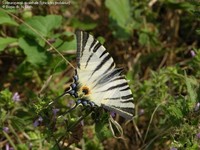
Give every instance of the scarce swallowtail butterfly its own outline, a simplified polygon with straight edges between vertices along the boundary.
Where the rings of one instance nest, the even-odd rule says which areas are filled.
[[[84,105],[89,105],[92,107],[96,106],[105,108],[110,111],[114,112],[127,119],[131,119],[133,116],[134,105],[133,102],[133,97],[127,81],[123,75],[121,75],[122,69],[115,68],[115,64],[113,59],[103,46],[91,35],[86,32],[82,31],[76,31],[77,47],[77,66],[74,77],[73,76],[74,82],[69,86],[71,87],[69,91],[65,92],[65,94],[69,94],[77,99],[76,106],[80,104]]]

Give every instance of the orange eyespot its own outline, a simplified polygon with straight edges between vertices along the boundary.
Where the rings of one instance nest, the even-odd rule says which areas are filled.
[[[81,88],[82,93],[85,95],[89,95],[90,93],[90,91],[88,87],[84,86]]]

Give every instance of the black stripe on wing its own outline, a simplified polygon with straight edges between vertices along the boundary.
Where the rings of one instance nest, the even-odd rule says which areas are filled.
[[[128,99],[133,98],[132,94],[124,96],[120,97],[124,100],[124,99]]]
[[[80,58],[83,56],[84,48],[86,44],[89,37],[89,34],[88,33],[77,30],[75,33],[76,34],[77,44],[77,65],[79,69],[80,67]]]
[[[96,52],[99,48],[100,47],[102,46],[101,43],[98,42],[93,49],[93,52]]]
[[[93,46],[94,46],[97,41],[96,39],[93,39],[93,41],[90,46],[89,50],[90,52]]]
[[[110,65],[107,68],[105,72],[102,72],[102,74],[103,74],[110,70],[114,68],[115,64],[112,58],[100,42],[95,39],[94,38],[94,37],[90,35],[86,32],[78,30],[77,32],[76,30],[77,46],[77,60],[78,68],[80,68],[80,63],[81,57],[83,56],[85,49],[86,51],[85,47],[87,43],[89,47],[88,50],[90,52],[90,56],[88,56],[88,58],[86,62],[85,68],[87,67],[90,61],[94,55],[98,50],[101,50],[100,54],[102,55],[96,57],[101,58],[99,59],[99,63],[96,67],[91,75],[91,76],[97,71],[103,67],[106,62],[110,61]],[[108,64],[106,65],[108,66]]]
[[[130,91],[130,94],[116,97],[108,97],[103,99],[108,100],[118,100],[125,101],[129,100],[133,101],[133,94],[132,96],[131,91],[129,87],[127,90],[128,91]]]
[[[109,81],[112,81],[117,80],[122,78],[122,76],[119,76],[121,73],[123,69],[119,68],[115,68],[117,69],[114,69],[106,74],[104,72],[104,76],[96,83],[99,84],[103,84]],[[117,76],[118,76],[120,77],[117,78],[113,78]]]
[[[106,73],[115,67],[115,65],[114,60],[107,69],[106,71],[105,69],[105,72],[102,73],[104,74]]]
[[[75,35],[76,33],[77,45],[77,55],[76,60],[77,58],[77,65],[79,69],[80,67],[80,63],[81,49],[82,48],[81,44],[82,46],[81,41],[81,32],[77,31],[76,31]]]
[[[83,55],[83,53],[85,49],[84,49],[88,40],[89,36],[89,34],[85,32],[82,32],[82,45],[81,58]]]
[[[133,109],[135,108],[126,108],[122,107],[124,108],[121,107],[109,106],[102,104],[102,107],[110,111],[112,111],[118,114],[126,119],[132,119],[133,117]]]
[[[125,89],[120,89],[120,91],[125,91],[130,89],[127,82],[127,86],[129,87],[123,88]]]
[[[111,56],[108,54],[100,63],[95,69],[92,74],[91,76],[97,71],[102,68],[103,65],[110,59],[111,59]]]
[[[108,52],[104,51],[100,56],[99,58],[100,58]]]
[[[119,85],[112,86],[105,90],[106,91],[112,90],[115,89],[121,88],[128,85],[127,84],[125,81],[125,83],[117,84]]]
[[[111,87],[106,87],[108,88],[99,92],[104,92],[112,90],[119,89],[119,92],[122,92],[130,90],[129,86],[127,82],[124,77],[125,76],[121,76],[121,75],[116,77],[116,75],[119,75],[118,71],[119,72],[120,70],[120,74],[122,70],[121,69],[119,70],[116,69],[110,73],[107,75],[106,75],[101,79],[100,80],[97,84],[106,83],[106,82],[110,83],[114,83],[109,86]],[[118,82],[116,85],[115,81],[119,81]]]
[[[131,100],[125,100],[119,102],[123,103],[133,103],[133,99],[129,99]]]
[[[87,59],[87,62],[86,62],[85,69],[88,65],[95,52],[98,50],[101,45],[96,39],[93,39],[93,41],[92,44],[90,45],[89,51],[91,51],[91,50],[93,46],[95,47],[93,48],[93,52],[90,54],[89,58]],[[95,44],[96,44],[96,45]],[[94,45],[95,45],[95,46]]]
[[[86,63],[85,68],[87,67],[91,58],[93,57],[94,53],[90,54],[90,55]]]

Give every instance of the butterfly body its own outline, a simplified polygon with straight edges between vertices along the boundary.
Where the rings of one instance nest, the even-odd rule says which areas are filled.
[[[76,98],[78,98],[77,103],[82,103],[80,104],[86,105],[102,107],[109,110],[113,111],[125,118],[130,119],[133,117],[133,109],[134,107],[132,94],[126,79],[122,74],[122,69],[118,68],[115,68],[115,64],[113,59],[103,46],[97,40],[93,38],[93,36],[85,32],[81,31],[76,31],[77,45],[77,68],[73,77],[74,81],[71,85],[71,89],[69,92],[69,94]]]

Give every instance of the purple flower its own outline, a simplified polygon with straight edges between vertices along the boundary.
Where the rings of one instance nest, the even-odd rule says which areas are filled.
[[[55,108],[51,111],[53,111],[53,117],[54,121],[56,121],[56,117],[57,113],[60,109]]]
[[[8,133],[9,129],[8,127],[3,127],[3,131],[7,133]]]
[[[139,115],[143,115],[145,111],[143,110],[145,109],[140,109],[139,111]]]
[[[43,120],[44,119],[40,116],[38,119],[39,122],[42,122]]]
[[[173,147],[169,150],[179,150],[177,148]]]
[[[196,54],[195,53],[195,52],[196,51],[191,50],[190,53],[193,58]]]
[[[74,103],[74,100],[69,100],[68,104],[66,105],[69,107],[73,107]]]
[[[12,98],[14,102],[19,102],[20,100],[20,94],[19,96],[18,92],[15,92]]]
[[[35,120],[33,124],[34,127],[37,127],[39,125],[39,121],[37,120]]]
[[[83,127],[84,125],[84,120],[80,120],[82,121],[80,122]]]
[[[196,135],[199,140],[200,138],[200,133],[199,133]]]
[[[56,116],[58,111],[61,109],[54,108],[52,111],[53,111],[53,115]]]
[[[6,146],[6,150],[15,150],[11,147],[10,146],[7,142]]]
[[[116,115],[116,113],[112,111],[111,113],[110,111],[110,115],[114,118]]]
[[[40,115],[40,117],[34,121],[33,126],[36,127],[43,121],[43,119]]]
[[[6,145],[6,150],[9,150],[10,147],[8,143]]]

